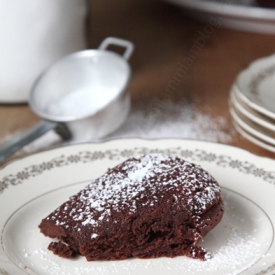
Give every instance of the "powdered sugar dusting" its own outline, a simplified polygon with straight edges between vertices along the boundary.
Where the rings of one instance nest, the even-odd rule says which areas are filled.
[[[239,274],[243,271],[256,263],[262,270],[266,270],[274,260],[274,254],[268,252],[270,245],[273,241],[273,229],[264,212],[256,205],[245,197],[226,189],[222,189],[225,206],[225,214],[220,224],[204,237],[204,244],[213,255],[214,257],[204,262],[184,257],[150,259],[148,260],[130,259],[121,261],[99,261],[87,262],[83,256],[73,260],[63,259],[54,255],[46,249],[45,243],[51,241],[44,237],[34,225],[39,223],[40,219],[50,210],[45,207],[41,208],[39,201],[31,206],[27,212],[28,216],[27,222],[19,218],[20,224],[20,233],[23,238],[20,242],[22,248],[16,251],[20,257],[23,266],[26,266],[33,271],[28,274],[53,275],[59,274],[70,275],[112,275],[116,274],[123,275],[134,275],[138,274],[149,275],[155,274],[176,275],[186,274],[191,275],[235,275]],[[71,188],[60,191],[64,197],[72,192]],[[46,200],[47,206],[52,197],[50,193]],[[270,225],[270,229],[264,221],[265,219]],[[22,211],[20,215],[22,218]]]
[[[229,228],[221,230],[227,231],[225,235],[227,239],[224,244],[215,251],[214,257],[204,262],[197,260],[189,259],[185,257],[177,257],[172,259],[166,258],[143,260],[139,260],[135,259],[119,261],[99,262],[86,262],[80,259],[73,263],[65,260],[53,259],[50,256],[48,251],[44,249],[36,249],[34,252],[28,251],[29,257],[38,257],[41,264],[39,269],[44,271],[40,274],[54,275],[59,274],[83,275],[90,274],[100,275],[121,274],[134,275],[139,271],[143,274],[149,275],[154,274],[166,274],[211,275],[215,274],[224,275],[236,275],[240,273],[251,265],[251,259],[260,254],[260,245],[253,236],[246,232],[238,233],[238,228],[234,225]]]
[[[178,104],[167,101],[160,103],[158,112],[154,111],[153,106],[149,106],[149,111],[145,113],[144,109],[132,110],[124,124],[115,132],[108,136],[112,138],[127,138],[131,137],[150,138],[181,138],[226,143],[231,143],[235,138],[237,133],[236,130],[229,126],[229,122],[224,116],[216,117],[212,115],[211,106],[206,106],[202,109],[195,108],[195,106],[184,103]],[[64,144],[62,138],[53,131],[51,131],[44,135],[25,147],[21,151],[17,152],[15,156],[20,156],[40,151]],[[20,130],[1,137],[0,138],[0,143],[2,143],[21,134]],[[93,138],[87,139],[86,135],[81,137],[78,141],[84,141],[93,140]],[[80,129],[85,133],[86,129]],[[72,140],[74,143],[76,140]]]
[[[220,196],[220,188],[211,175],[198,166],[176,157],[172,157],[160,154],[151,154],[130,159],[110,170],[82,190],[76,195],[70,198],[62,207],[58,209],[49,217],[56,225],[61,225],[67,228],[71,220],[74,221],[75,229],[80,233],[82,226],[92,225],[91,232],[91,238],[96,238],[100,229],[101,224],[111,219],[117,222],[117,213],[123,213],[127,215],[138,213],[144,209],[151,211],[158,205],[162,203],[168,203],[163,201],[167,193],[171,194],[168,199],[171,200],[171,210],[180,211],[189,211],[190,215],[194,220],[198,220],[200,215],[219,200]],[[70,207],[70,211],[64,218],[64,212]],[[197,236],[199,241],[201,236]]]
[[[136,169],[129,172],[128,175],[128,177],[132,183],[134,181],[142,182],[143,178],[145,177],[150,178],[148,177],[152,176],[152,171],[153,165],[152,161],[148,161],[144,163],[144,159],[142,159],[142,162],[136,165]],[[127,168],[123,169],[126,170]]]
[[[124,124],[116,132],[110,135],[113,138],[127,138],[131,137],[154,138],[181,138],[199,140],[205,140],[214,142],[231,143],[236,136],[236,131],[229,126],[230,122],[223,116],[215,117],[212,113],[211,106],[206,106],[197,109],[194,105],[182,102],[178,103],[179,104],[169,101],[162,102],[159,102],[157,111],[151,104],[146,111],[143,109],[132,110]]]

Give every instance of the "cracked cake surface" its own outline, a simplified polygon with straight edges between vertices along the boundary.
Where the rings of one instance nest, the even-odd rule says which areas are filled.
[[[203,260],[209,259],[210,255],[205,248],[198,246],[204,236],[219,223],[223,215],[224,209],[220,187],[216,180],[206,171],[199,166],[186,161],[180,158],[159,154],[151,154],[143,156],[134,157],[127,160],[111,169],[95,180],[43,219],[39,227],[42,233],[48,237],[60,239],[57,246],[50,243],[50,247],[55,247],[55,254],[62,256],[69,248],[76,252],[71,255],[80,254],[86,257],[88,261],[97,260],[113,260],[133,257],[144,258],[152,258],[164,256],[171,257],[182,255]]]

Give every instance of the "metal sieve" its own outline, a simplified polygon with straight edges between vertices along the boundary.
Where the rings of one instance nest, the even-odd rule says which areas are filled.
[[[43,119],[33,127],[5,143],[0,146],[0,162],[2,162],[8,157],[23,147],[50,130],[54,129],[65,139],[71,138],[76,141],[84,141],[100,139],[114,131],[123,123],[129,112],[130,108],[130,96],[128,90],[128,86],[131,75],[131,68],[127,61],[130,57],[134,49],[133,43],[122,39],[111,37],[107,37],[100,45],[98,49],[86,50],[73,53],[64,57],[46,69],[36,80],[31,89],[29,101],[29,105],[33,111]],[[112,51],[106,49],[111,45],[113,45],[125,48],[124,54],[120,55]]]

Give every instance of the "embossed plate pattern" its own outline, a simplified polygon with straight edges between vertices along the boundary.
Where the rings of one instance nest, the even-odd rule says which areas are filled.
[[[240,96],[240,99],[249,107],[273,120],[275,119],[275,95],[274,91],[275,79],[275,55],[273,55],[258,59],[251,63],[249,67],[241,72],[238,76],[236,82],[235,93]]]
[[[219,144],[184,140],[152,140],[129,139],[108,141],[98,144],[81,144],[58,148],[33,155],[13,162],[0,170],[0,206],[1,210],[0,221],[1,235],[0,258],[0,275],[43,274],[110,274],[184,274],[228,274],[271,275],[275,273],[275,250],[274,235],[275,213],[275,162],[270,159],[258,157],[243,150],[229,146]],[[132,259],[123,261],[105,262],[87,262],[81,257],[73,261],[60,258],[51,254],[46,248],[50,240],[39,233],[37,226],[40,220],[61,203],[65,199],[79,190],[91,180],[101,175],[107,169],[136,154],[145,154],[153,152],[159,152],[178,156],[198,164],[211,173],[217,179],[221,186],[226,205],[226,213],[222,223],[206,236],[204,245],[208,247],[215,256],[210,261],[202,262],[182,257],[146,260]],[[237,258],[233,255],[241,253]]]

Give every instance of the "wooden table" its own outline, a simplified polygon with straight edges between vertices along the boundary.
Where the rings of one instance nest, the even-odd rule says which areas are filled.
[[[189,110],[189,121],[192,125],[193,129],[200,128],[198,139],[224,143],[243,148],[258,155],[275,158],[275,154],[261,148],[245,139],[236,132],[233,126],[229,112],[228,103],[229,90],[238,73],[249,65],[254,60],[274,53],[275,35],[269,35],[249,33],[225,29],[217,23],[200,23],[185,16],[180,8],[155,0],[93,0],[90,6],[90,18],[88,24],[88,45],[92,48],[97,48],[101,41],[108,36],[116,36],[132,41],[135,45],[135,51],[129,62],[132,68],[132,77],[130,85],[130,90],[132,98],[132,113],[138,113],[153,115],[160,114],[160,120],[170,121],[177,120],[177,111]],[[25,105],[0,105],[0,140],[1,142],[33,125],[40,119]],[[213,138],[209,128],[214,127],[220,133]],[[209,125],[203,125],[204,121],[199,120],[205,116]],[[196,136],[185,133],[185,138],[196,138]],[[23,150],[20,155],[27,154]],[[205,136],[202,134],[205,129]],[[167,110],[165,106],[170,106]]]

